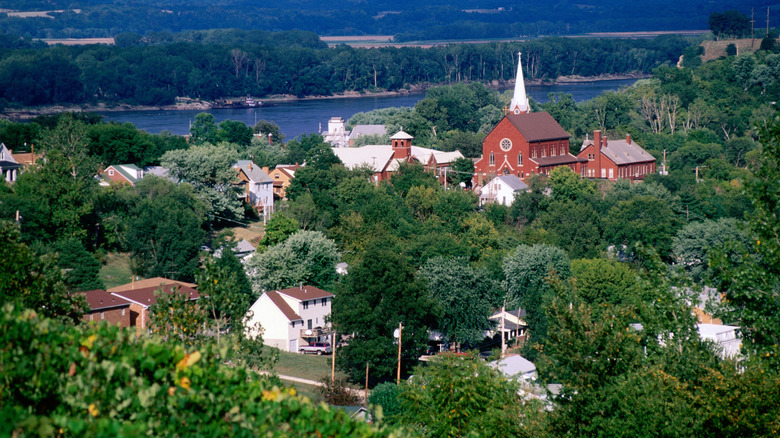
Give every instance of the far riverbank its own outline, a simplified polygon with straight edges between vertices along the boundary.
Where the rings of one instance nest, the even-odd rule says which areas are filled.
[[[120,103],[105,103],[74,105],[54,105],[41,107],[7,108],[0,113],[0,117],[12,120],[27,120],[42,115],[51,115],[66,112],[91,112],[102,113],[144,111],[207,111],[212,110],[212,103],[208,101],[195,99],[182,99],[174,105],[155,106],[131,105]],[[272,104],[316,100],[390,97],[424,93],[429,88],[446,84],[413,85],[407,89],[392,91],[360,92],[352,91],[326,96],[314,96],[276,95],[258,98],[262,102]],[[554,81],[532,80],[526,80],[526,86],[543,86],[568,85],[606,81],[626,80],[647,78],[647,75],[603,75],[595,77],[569,76],[561,76]],[[514,87],[514,82],[502,82],[494,81],[486,86],[500,91]]]

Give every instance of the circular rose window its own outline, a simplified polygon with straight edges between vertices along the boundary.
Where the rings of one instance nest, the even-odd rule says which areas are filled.
[[[508,151],[511,149],[512,145],[511,139],[505,138],[501,140],[500,144],[500,148],[504,151]]]

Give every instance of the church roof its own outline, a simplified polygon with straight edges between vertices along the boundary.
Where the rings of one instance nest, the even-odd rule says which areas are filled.
[[[549,140],[568,139],[571,135],[566,132],[550,114],[546,112],[537,112],[533,113],[525,113],[517,115],[509,113],[506,117],[528,142],[533,142]]]
[[[587,162],[588,160],[584,158],[580,158],[569,154],[564,154],[566,155],[561,155],[549,157],[531,158],[535,162],[541,167],[548,166],[556,166],[566,164],[581,162]]]

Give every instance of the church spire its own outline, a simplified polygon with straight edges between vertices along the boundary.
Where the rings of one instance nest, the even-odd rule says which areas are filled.
[[[530,105],[525,90],[522,70],[521,51],[518,54],[518,65],[514,93],[510,105],[510,110],[513,114],[528,113],[530,112]]]

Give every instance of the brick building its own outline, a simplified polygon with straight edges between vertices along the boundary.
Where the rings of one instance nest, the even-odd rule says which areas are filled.
[[[82,317],[83,321],[94,321],[92,322],[106,321],[113,325],[118,325],[121,327],[130,327],[131,323],[130,317],[131,313],[130,308],[131,302],[120,297],[114,295],[104,290],[90,290],[79,294],[84,296],[88,305],[88,309]]]
[[[576,173],[585,176],[589,160],[573,156],[569,151],[569,135],[548,112],[531,113],[523,82],[522,67],[519,59],[514,94],[507,113],[483,140],[483,153],[481,158],[475,162],[475,186],[481,186],[501,175],[514,175],[524,181],[529,175],[542,174],[548,175],[554,167],[566,166]]]
[[[630,135],[626,135],[625,139],[609,140],[599,130],[595,130],[592,141],[586,137],[577,156],[588,161],[587,168],[584,177],[606,179],[613,181],[620,179],[627,179],[633,181],[643,179],[645,175],[655,173],[656,158],[647,152],[632,140]]]

